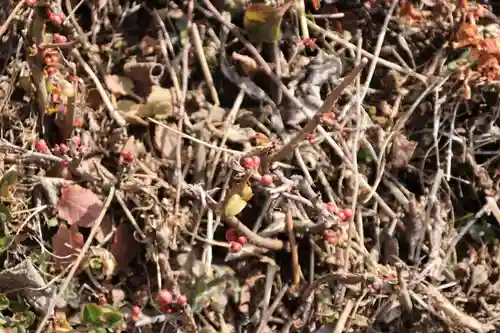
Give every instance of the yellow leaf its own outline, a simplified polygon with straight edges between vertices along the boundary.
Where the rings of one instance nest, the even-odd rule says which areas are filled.
[[[225,215],[229,217],[238,215],[245,207],[248,203],[238,194],[233,194],[228,200],[225,207],[225,212],[224,210]]]
[[[252,188],[247,184],[246,183],[243,189],[240,194],[240,195],[243,200],[248,202],[253,196]]]
[[[16,167],[14,166],[4,173],[0,179],[0,198],[3,198],[12,199],[12,195],[10,189],[14,187],[17,183],[18,172]]]
[[[246,9],[244,17],[244,26],[250,39],[255,42],[273,42],[280,39],[280,26],[282,18],[285,13],[292,3],[290,2],[279,8],[277,8],[263,4],[252,4]]]

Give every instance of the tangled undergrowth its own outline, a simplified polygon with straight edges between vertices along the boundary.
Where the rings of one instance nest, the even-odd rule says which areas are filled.
[[[0,9],[0,107],[0,331],[5,332],[252,332],[488,332],[500,329],[500,208],[500,129],[499,125],[500,31],[497,3],[442,0],[295,1],[205,0],[168,1],[88,0],[9,0]]]

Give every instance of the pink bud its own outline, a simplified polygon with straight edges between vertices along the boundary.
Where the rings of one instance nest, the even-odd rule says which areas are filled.
[[[80,146],[81,142],[81,138],[78,136],[73,136],[71,140],[72,140],[72,141],[76,146]]]
[[[180,295],[177,297],[177,301],[179,305],[185,305],[187,301],[187,300],[186,296],[182,295]]]
[[[334,203],[332,202],[328,202],[327,204],[327,208],[328,212],[333,213],[334,213],[338,210],[337,209]]]
[[[48,147],[46,142],[44,141],[46,140],[40,139],[42,140],[38,140],[35,144],[35,149],[39,152],[44,152],[48,150]]]
[[[53,36],[53,41],[56,43],[65,43],[67,42],[67,38],[63,35],[56,33]]]
[[[349,208],[345,208],[343,211],[343,213],[346,219],[350,219],[353,215],[351,210]]]

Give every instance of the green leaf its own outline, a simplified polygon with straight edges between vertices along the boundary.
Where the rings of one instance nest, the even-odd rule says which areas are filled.
[[[0,202],[0,223],[5,223],[9,222],[12,218],[10,211],[7,206]]]
[[[10,330],[10,333],[26,333],[26,328],[23,326],[18,324],[14,328],[13,326]]]
[[[0,311],[1,311],[5,310],[9,308],[10,302],[6,295],[2,293],[1,295],[0,293]]]
[[[11,236],[7,236],[3,237],[0,237],[0,250],[3,250],[7,248],[11,242],[13,237]]]
[[[187,26],[187,21],[184,19],[178,19],[173,21],[176,28],[179,32],[181,46],[184,46],[186,43],[188,37]]]
[[[102,313],[102,309],[96,304],[92,303],[89,303],[84,305],[81,311],[81,319],[82,323],[89,324],[97,324],[101,322],[100,317]]]
[[[271,43],[280,39],[280,27],[283,16],[290,6],[292,2],[289,2],[279,9],[268,5],[258,3],[250,5],[245,11],[244,20],[244,28],[246,29],[248,36],[251,41],[259,43],[266,42]]]
[[[31,311],[27,311],[15,313],[13,317],[19,324],[26,328],[28,328],[33,325],[36,320],[36,315]]]
[[[123,316],[120,312],[116,312],[112,311],[114,312],[104,312],[102,315],[103,321],[104,319],[105,325],[109,328],[113,328],[119,325],[123,322]]]

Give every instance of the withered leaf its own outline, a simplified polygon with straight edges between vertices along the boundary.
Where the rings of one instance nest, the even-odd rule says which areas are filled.
[[[61,197],[59,200],[57,205],[58,217],[67,221],[70,225],[75,224],[82,227],[91,227],[102,210],[103,204],[99,197],[90,190],[82,187],[76,184],[74,184],[61,188]]]
[[[395,135],[391,151],[391,165],[396,168],[401,168],[406,166],[411,158],[417,146],[417,142],[408,140],[406,136],[402,134]]]
[[[155,129],[154,140],[155,147],[160,151],[165,158],[170,159],[174,159],[175,157],[176,147],[178,139],[179,134],[176,133],[160,125],[156,125]],[[177,129],[176,124],[168,124],[168,126]]]
[[[116,260],[119,268],[124,268],[134,259],[137,254],[138,250],[138,244],[133,235],[133,227],[129,224],[122,222],[117,229],[114,238],[113,242],[111,246],[111,252]]]
[[[71,257],[67,258],[59,258],[62,257],[67,257],[72,255],[76,255],[80,249],[84,247],[84,239],[83,235],[79,232],[76,225],[72,225],[70,229],[64,224],[61,224],[56,234],[52,238],[52,245],[53,251],[56,256],[55,260],[59,268],[63,268],[75,259]]]

